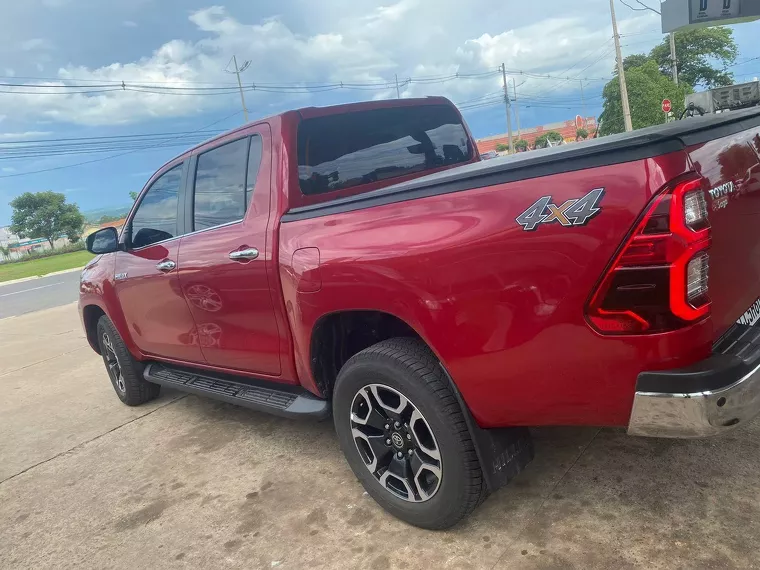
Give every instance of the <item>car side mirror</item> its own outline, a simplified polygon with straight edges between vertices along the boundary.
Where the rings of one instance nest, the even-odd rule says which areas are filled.
[[[115,252],[119,249],[118,238],[118,234],[116,228],[112,227],[107,227],[90,234],[87,238],[86,243],[86,247],[88,251],[94,254],[103,254]]]

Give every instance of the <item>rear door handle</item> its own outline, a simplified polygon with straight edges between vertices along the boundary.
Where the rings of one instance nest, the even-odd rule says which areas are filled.
[[[234,251],[229,254],[229,259],[239,261],[252,260],[256,259],[259,255],[259,251],[255,248],[249,248],[247,249]]]
[[[176,268],[176,264],[174,261],[170,260],[165,260],[161,262],[159,262],[156,266],[156,268],[164,272],[168,272]]]

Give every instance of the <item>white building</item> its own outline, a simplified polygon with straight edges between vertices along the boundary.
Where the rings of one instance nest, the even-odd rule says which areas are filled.
[[[9,227],[5,226],[6,227],[0,227],[0,246],[7,247],[11,243],[15,243],[19,241],[19,237],[14,234],[12,234]]]

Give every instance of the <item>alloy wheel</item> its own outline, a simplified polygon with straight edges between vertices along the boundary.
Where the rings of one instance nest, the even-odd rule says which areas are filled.
[[[102,340],[105,350],[103,356],[110,378],[118,390],[122,393],[126,392],[126,387],[124,377],[114,348],[111,339],[107,333],[103,333]]]
[[[350,422],[353,440],[364,464],[383,488],[397,497],[410,502],[421,502],[431,499],[439,489],[442,477],[442,462],[438,444],[429,424],[417,407],[396,389],[380,384],[370,384],[361,388],[355,395],[352,402]]]

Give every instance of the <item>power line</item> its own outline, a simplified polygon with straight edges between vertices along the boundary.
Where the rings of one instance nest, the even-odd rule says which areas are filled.
[[[137,83],[117,82],[94,85],[64,84],[59,85],[3,82],[0,86],[0,93],[15,94],[34,94],[51,95],[88,94],[123,91],[168,95],[194,95],[199,96],[233,94],[241,88],[233,86],[211,86],[203,87],[181,86],[163,86],[149,82]],[[305,83],[279,84],[253,82],[241,87],[244,92],[258,91],[280,93],[313,93],[339,89],[356,90],[386,90],[395,89],[396,84],[395,80],[379,82],[344,82],[309,84]],[[460,73],[438,76],[409,77],[399,82],[399,86],[407,86],[411,84],[441,84],[456,80],[483,79],[499,75],[500,70],[477,73]],[[506,70],[511,75],[521,75],[526,77],[564,81],[571,79],[578,79],[577,75],[573,78],[514,69]],[[610,78],[584,77],[583,81],[606,81]]]
[[[738,66],[743,65],[752,61],[754,61],[760,59],[760,55],[756,57],[750,58],[742,62],[736,63],[729,65],[725,66],[724,69],[728,69],[729,68]]]
[[[121,139],[143,137],[177,136],[202,132],[203,131],[180,131],[178,132],[152,133],[140,133],[124,135],[99,136],[93,137],[82,137],[66,138],[44,139],[23,140],[7,141],[0,141],[0,146],[11,144],[20,144],[58,142],[81,141],[116,139]],[[216,133],[216,131],[207,131],[209,132]]]
[[[60,170],[93,163],[104,161],[134,153],[144,149],[128,151],[105,157],[98,158],[73,164],[65,165],[32,171],[17,173],[0,175],[0,179],[5,178],[11,178],[35,174],[53,171]],[[194,131],[190,131],[191,133],[204,131],[209,128],[215,125],[242,113],[242,109],[217,120]],[[149,148],[156,148],[161,145],[157,145]]]

